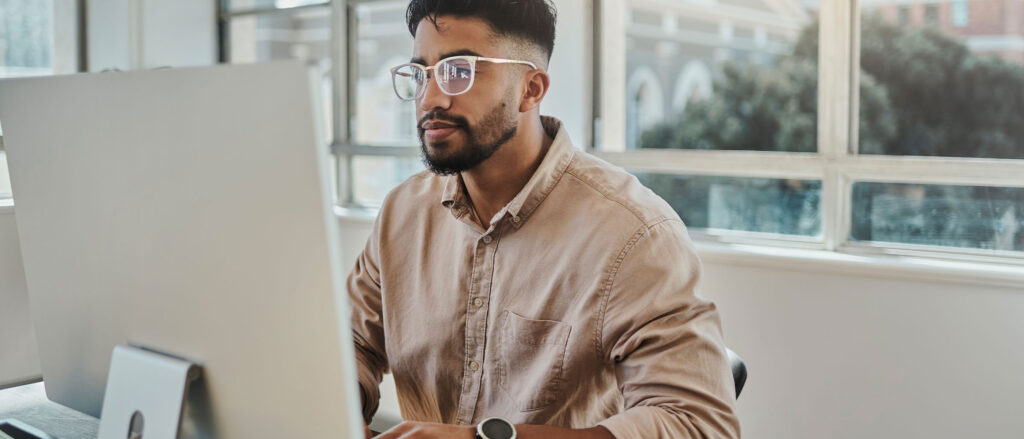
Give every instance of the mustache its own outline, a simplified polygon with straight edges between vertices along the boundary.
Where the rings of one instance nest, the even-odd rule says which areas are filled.
[[[424,131],[422,127],[425,122],[429,120],[438,120],[452,123],[460,127],[467,128],[469,125],[468,120],[461,116],[453,115],[441,110],[433,110],[424,114],[424,115],[418,122],[417,127],[420,131]]]

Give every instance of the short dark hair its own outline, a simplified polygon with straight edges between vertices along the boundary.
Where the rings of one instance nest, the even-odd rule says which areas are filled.
[[[437,17],[447,15],[463,18],[479,18],[488,24],[496,35],[522,39],[532,43],[543,49],[549,62],[554,47],[556,11],[550,0],[411,0],[406,12],[406,20],[411,34],[415,37],[418,26],[425,17],[437,28]]]

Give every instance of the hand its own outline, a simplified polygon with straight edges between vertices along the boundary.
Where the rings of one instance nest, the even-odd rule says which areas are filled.
[[[459,426],[442,424],[418,422],[407,421],[381,434],[375,439],[476,439],[476,431],[474,426]]]

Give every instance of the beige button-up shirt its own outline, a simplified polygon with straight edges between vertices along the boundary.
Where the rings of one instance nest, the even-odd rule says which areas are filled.
[[[623,170],[573,148],[559,121],[544,117],[545,130],[555,139],[538,169],[518,195],[483,229],[475,220],[460,176],[438,176],[426,171],[412,177],[388,194],[372,233],[348,280],[360,384],[366,400],[364,414],[368,420],[377,409],[381,374],[390,369],[394,377],[403,419],[470,425],[496,415],[514,422],[581,428],[603,425],[618,438],[740,437],[733,386],[716,305],[696,295],[701,266],[682,222],[670,206]]]

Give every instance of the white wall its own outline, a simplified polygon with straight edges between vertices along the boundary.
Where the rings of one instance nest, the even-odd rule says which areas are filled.
[[[1024,430],[1024,419],[1018,414],[1024,406],[1024,343],[1024,289],[897,280],[852,274],[818,273],[799,268],[766,268],[707,262],[703,292],[718,302],[723,314],[727,344],[743,356],[749,368],[750,378],[738,402],[746,437],[759,438],[833,438],[888,437],[895,438],[1019,437]]]

